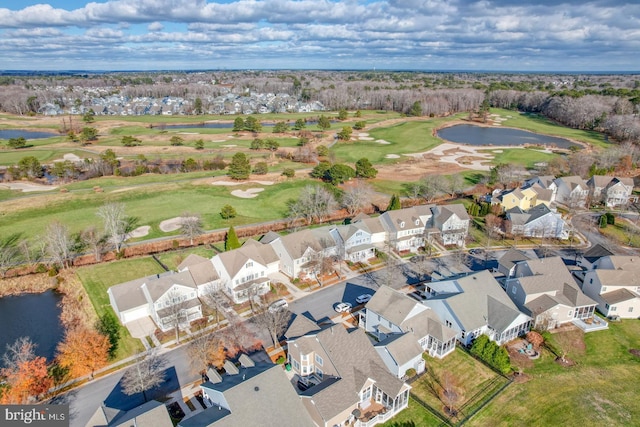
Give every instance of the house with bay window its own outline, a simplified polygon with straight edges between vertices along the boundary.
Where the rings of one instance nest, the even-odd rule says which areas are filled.
[[[286,332],[288,352],[288,361],[292,367],[292,371],[301,383],[306,384],[306,390],[299,393],[303,403],[316,426],[327,427],[351,425],[356,426],[372,426],[386,421],[408,406],[410,387],[387,370],[383,361],[371,344],[363,329],[348,330],[340,324],[321,329],[308,319],[298,316]]]

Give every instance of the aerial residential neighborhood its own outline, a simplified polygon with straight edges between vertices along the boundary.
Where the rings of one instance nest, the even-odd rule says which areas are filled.
[[[23,75],[2,79],[0,127],[0,319],[6,330],[0,337],[0,405],[36,404],[64,411],[70,426],[289,426],[584,425],[592,421],[626,426],[639,416],[635,383],[640,355],[640,285],[637,280],[640,241],[639,166],[633,96],[640,95],[632,76],[574,76],[334,71],[229,71],[186,73]]]

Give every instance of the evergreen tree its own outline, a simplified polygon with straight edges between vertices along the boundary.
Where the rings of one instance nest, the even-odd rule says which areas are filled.
[[[357,161],[355,165],[355,169],[356,177],[361,178],[375,178],[378,172],[377,169],[375,169],[367,158],[362,158]]]
[[[504,347],[498,347],[495,352],[493,356],[492,365],[504,374],[510,373],[511,367],[510,360],[508,352]]]
[[[475,355],[477,357],[481,357],[484,352],[485,347],[486,347],[489,342],[489,338],[485,335],[480,335],[482,336],[477,337],[474,342],[470,350],[471,354]]]
[[[251,166],[249,160],[245,154],[241,152],[234,155],[228,169],[228,176],[236,180],[241,180],[249,178],[251,171]]]
[[[242,247],[241,246],[241,245],[238,238],[233,226],[231,226],[225,237],[225,251],[228,251]]]
[[[318,120],[317,127],[323,131],[328,129],[331,127],[331,123],[329,119],[326,116],[322,115],[321,115]]]
[[[234,121],[233,131],[235,132],[239,132],[243,130],[244,130],[245,124],[245,123],[242,117],[237,117]]]
[[[111,313],[107,311],[96,321],[96,330],[103,335],[107,336],[109,339],[110,346],[108,351],[110,360],[114,358],[117,352],[120,335],[120,328],[119,323],[115,317]]]
[[[400,200],[398,195],[394,193],[391,198],[388,207],[387,206],[387,211],[393,210],[397,210],[401,209],[401,205]]]

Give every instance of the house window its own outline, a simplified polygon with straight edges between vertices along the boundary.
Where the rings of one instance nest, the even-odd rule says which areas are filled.
[[[292,360],[292,363],[295,370],[298,371],[300,370],[300,366],[296,359]]]
[[[452,327],[452,323],[448,320],[447,321],[446,319],[445,324],[447,327]]]
[[[635,307],[629,307],[628,310],[629,313],[633,312],[633,308]]]
[[[572,309],[571,311],[570,309],[568,312],[568,317],[572,317],[573,313]]]
[[[613,312],[617,311],[617,307],[613,306],[611,306],[610,309],[611,312]]]
[[[190,297],[193,298],[195,297],[195,292],[191,292]]]
[[[253,266],[253,262],[247,262],[245,265],[246,268],[249,268]]]
[[[461,333],[461,339],[465,339],[465,334],[466,334],[464,330],[462,330]]]
[[[301,361],[304,362],[308,361],[308,355],[304,354],[301,354]]]
[[[405,223],[403,220],[400,224],[400,227],[403,228],[405,227]]]
[[[315,361],[317,365],[323,366],[323,360],[321,356],[317,354],[315,356]]]
[[[323,377],[323,372],[320,368],[316,367],[315,372],[316,370],[316,374],[321,380]]]

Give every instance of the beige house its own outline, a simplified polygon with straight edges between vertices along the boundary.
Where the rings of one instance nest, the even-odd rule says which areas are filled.
[[[631,201],[637,201],[637,197],[632,196],[634,183],[632,178],[624,178],[620,177],[593,175],[587,182],[590,192],[592,202],[597,203],[603,203],[606,207],[611,208],[625,206]]]
[[[598,310],[607,317],[640,318],[640,257],[628,256],[607,256],[599,259],[595,262],[593,269],[585,272],[582,287],[583,292],[596,301]]]
[[[539,328],[550,329],[572,322],[576,319],[588,319],[594,316],[596,302],[582,292],[571,274],[560,257],[545,258],[528,260],[518,262],[515,267],[515,272],[512,278],[506,280],[505,288],[507,295],[511,298],[521,311],[534,318],[534,325]]]

